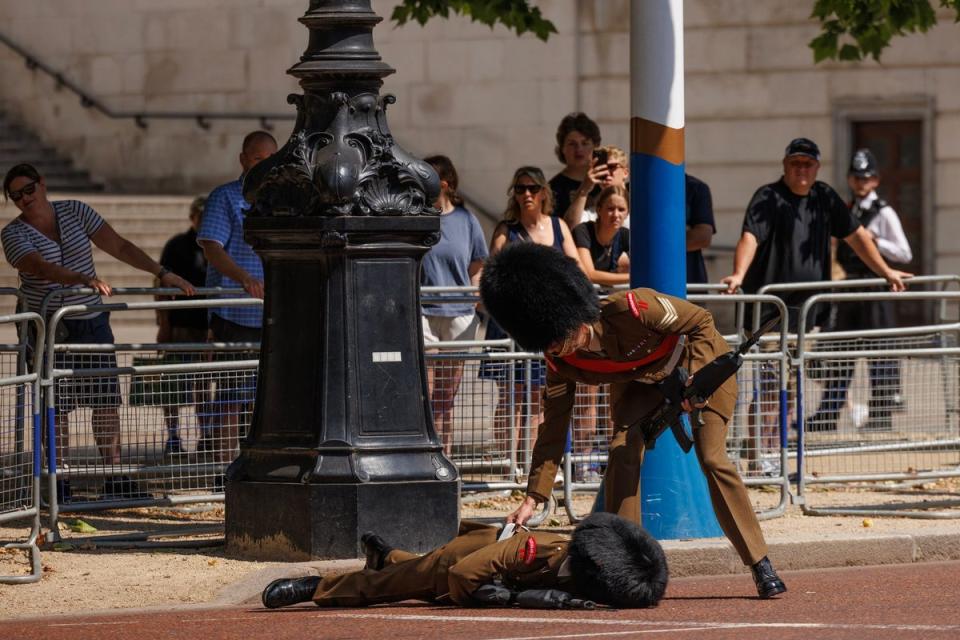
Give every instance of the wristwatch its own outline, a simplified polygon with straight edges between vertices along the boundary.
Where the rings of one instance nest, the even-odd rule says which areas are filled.
[[[158,280],[163,278],[166,274],[171,273],[170,269],[164,266],[162,266],[160,271],[155,276]]]

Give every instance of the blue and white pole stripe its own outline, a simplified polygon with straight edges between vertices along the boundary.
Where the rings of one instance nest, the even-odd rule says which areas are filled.
[[[631,0],[631,243],[631,285],[649,287],[680,297],[686,296],[686,269],[685,230],[683,4],[682,0]],[[646,452],[641,475],[642,525],[657,539],[717,537],[723,535],[712,508],[706,483],[694,453],[684,454],[669,431],[658,439],[656,448]]]

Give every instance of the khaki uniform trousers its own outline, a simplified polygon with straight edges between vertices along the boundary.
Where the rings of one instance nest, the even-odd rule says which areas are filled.
[[[707,483],[713,508],[720,526],[745,565],[752,565],[767,555],[767,546],[744,484],[726,452],[727,418],[719,412],[730,414],[735,401],[736,383],[731,379],[712,395],[709,403],[701,412],[703,425],[694,429],[694,442],[696,454]],[[637,383],[611,384],[611,403],[614,414],[614,432],[610,447],[604,487],[605,497],[604,510],[639,523],[641,510],[639,486],[640,471],[645,451],[644,437],[639,429],[628,430],[629,425],[617,419],[618,408],[625,408],[627,415],[637,415],[631,411],[632,406],[660,403],[659,393],[648,385]],[[642,397],[654,393],[652,401]]]
[[[441,599],[449,593],[448,569],[467,556],[484,547],[496,543],[499,531],[493,527],[464,522],[461,526],[459,535],[447,544],[421,556],[402,550],[394,550],[385,559],[384,567],[380,570],[367,569],[342,575],[322,578],[312,599],[318,606],[351,607],[379,604],[413,599],[427,601]]]

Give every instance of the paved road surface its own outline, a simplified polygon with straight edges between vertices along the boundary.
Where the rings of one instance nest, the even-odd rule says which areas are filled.
[[[609,610],[548,612],[511,609],[465,609],[420,605],[399,605],[362,609],[320,609],[310,604],[274,611],[252,607],[207,609],[187,608],[83,617],[71,616],[0,623],[0,638],[92,640],[124,639],[229,640],[309,640],[442,638],[446,640],[523,640],[657,637],[675,639],[741,640],[748,637],[777,640],[838,639],[896,640],[960,638],[960,562],[947,562],[790,572],[783,574],[791,591],[778,600],[757,601],[749,576],[685,578],[672,581],[666,599],[654,610],[613,611]]]

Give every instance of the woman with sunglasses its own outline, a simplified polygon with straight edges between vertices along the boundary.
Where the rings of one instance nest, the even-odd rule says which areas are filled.
[[[66,287],[85,287],[94,291],[61,296],[48,305],[46,321],[59,308],[69,305],[95,305],[101,303],[101,295],[111,295],[111,285],[98,277],[93,262],[91,242],[111,256],[158,278],[162,286],[178,288],[190,296],[196,293],[192,285],[153,260],[139,248],[121,236],[89,206],[77,200],[49,201],[44,177],[31,164],[19,164],[8,170],[3,183],[4,194],[22,213],[4,227],[0,235],[6,259],[19,273],[22,291],[29,311],[40,312],[43,299],[50,291]],[[92,407],[91,429],[104,464],[120,464],[120,420],[117,407],[121,404],[118,380],[115,376],[63,380],[57,387],[56,450],[60,467],[68,452],[68,413],[78,407]],[[57,341],[64,344],[108,344],[114,342],[107,312],[92,311],[63,319],[58,327]],[[112,368],[117,367],[115,353],[85,353],[81,354],[58,353],[56,368]],[[129,496],[134,493],[132,480],[124,476],[108,478],[104,494]],[[64,480],[60,500],[68,499],[68,484]]]
[[[512,242],[531,242],[552,247],[579,263],[578,255],[569,229],[562,218],[551,216],[554,206],[553,195],[541,169],[530,166],[518,168],[512,179],[504,219],[494,229],[490,247],[490,256],[494,255]],[[539,389],[545,377],[542,362],[536,361],[531,362],[530,416],[536,421],[525,431],[523,427],[523,410],[527,381],[525,363],[516,360],[513,387],[514,409],[512,420],[509,413],[508,365],[486,360],[481,366],[479,376],[499,382],[499,396],[494,423],[495,436],[507,453],[511,445],[510,431],[516,430],[520,452],[529,447],[530,432],[540,421],[540,404]],[[508,336],[491,319],[488,323],[486,339],[501,339]]]

